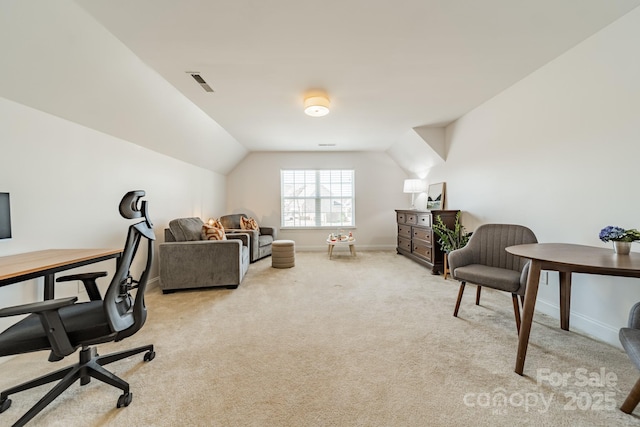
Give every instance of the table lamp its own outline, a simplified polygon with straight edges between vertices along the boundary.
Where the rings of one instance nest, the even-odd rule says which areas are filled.
[[[427,187],[426,182],[420,179],[404,179],[404,188],[403,193],[411,193],[411,209],[416,209],[415,204],[415,194],[425,192]]]

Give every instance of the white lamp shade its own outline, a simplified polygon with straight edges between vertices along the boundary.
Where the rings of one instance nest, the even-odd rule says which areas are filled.
[[[321,117],[326,115],[330,112],[329,107],[330,103],[329,99],[323,96],[314,96],[304,99],[304,112],[308,115],[314,117]]]
[[[426,191],[427,186],[425,181],[418,179],[404,179],[404,188],[403,193],[420,193]]]

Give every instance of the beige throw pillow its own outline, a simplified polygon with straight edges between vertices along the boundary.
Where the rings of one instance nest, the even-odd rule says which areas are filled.
[[[202,240],[227,240],[224,230],[219,221],[214,221],[214,225],[204,224],[202,228]]]
[[[246,230],[258,230],[259,232],[259,227],[255,219],[251,218],[241,217],[240,221],[241,229]]]

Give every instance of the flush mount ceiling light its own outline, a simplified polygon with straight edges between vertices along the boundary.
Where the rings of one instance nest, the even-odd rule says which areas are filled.
[[[311,96],[304,99],[304,112],[308,115],[314,117],[321,117],[326,115],[330,112],[329,107],[330,103],[329,99],[325,96]]]

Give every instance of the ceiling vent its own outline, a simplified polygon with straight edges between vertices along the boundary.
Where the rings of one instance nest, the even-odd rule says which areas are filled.
[[[194,80],[207,92],[214,92],[213,90],[201,76],[198,72],[186,72],[191,75]]]

